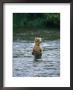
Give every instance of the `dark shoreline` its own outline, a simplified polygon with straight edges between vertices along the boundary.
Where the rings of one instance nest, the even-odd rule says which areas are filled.
[[[15,30],[17,31],[13,32],[13,40],[18,40],[16,39],[23,40],[32,40],[33,41],[36,35],[38,35],[44,40],[53,40],[60,39],[60,30],[58,29],[35,29],[37,30],[33,29],[28,30],[30,29],[18,29],[20,30]]]

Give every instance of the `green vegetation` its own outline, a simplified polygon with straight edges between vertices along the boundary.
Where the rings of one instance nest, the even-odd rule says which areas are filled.
[[[41,37],[45,40],[50,40],[59,39],[60,37],[60,32],[59,34],[60,30],[60,13],[13,13],[13,31],[14,39],[18,39],[17,38],[21,39],[34,40],[34,39],[36,35],[37,34],[41,36],[39,37]]]
[[[60,14],[58,13],[14,13],[13,16],[13,28],[16,28],[14,29],[19,28],[59,28],[60,26]]]

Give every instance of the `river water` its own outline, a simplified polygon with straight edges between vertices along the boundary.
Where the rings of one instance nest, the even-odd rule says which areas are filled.
[[[33,56],[32,54],[32,50],[34,43],[32,41],[18,40],[19,41],[14,41],[13,44],[13,76],[16,77],[59,77],[60,75],[60,42],[59,40],[47,41],[42,42],[41,45],[43,49],[43,53],[42,58],[37,60],[38,61],[35,61]]]

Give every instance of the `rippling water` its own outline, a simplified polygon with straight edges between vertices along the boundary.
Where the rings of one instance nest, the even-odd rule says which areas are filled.
[[[28,41],[20,40],[18,41],[14,41],[13,44],[13,76],[16,77],[56,77],[60,76],[60,41],[58,40],[50,41],[46,41],[42,42],[41,46],[42,46],[44,50],[43,49],[43,53],[42,58],[36,61],[34,61],[34,58],[32,54],[33,43],[32,41]]]

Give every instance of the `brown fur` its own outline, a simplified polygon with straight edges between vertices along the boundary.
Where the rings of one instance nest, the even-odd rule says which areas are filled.
[[[32,53],[35,57],[36,58],[41,58],[42,54],[42,47],[41,49],[40,44],[41,42],[39,38],[35,38],[35,45],[34,45]]]

